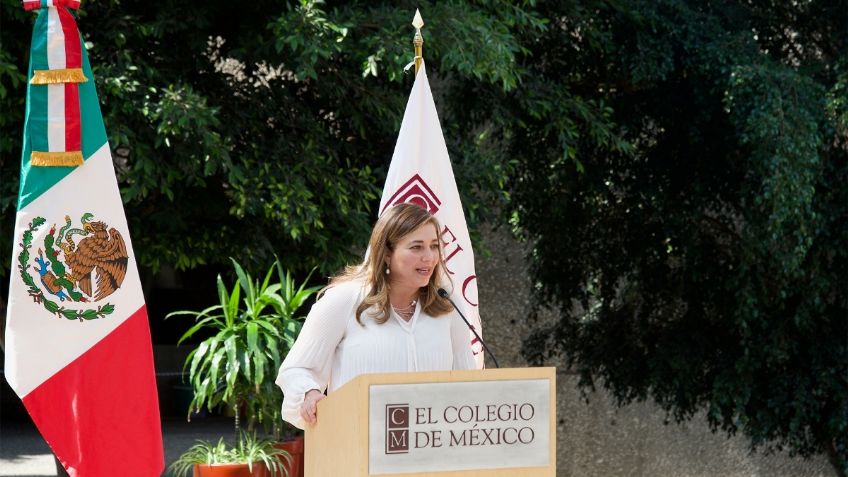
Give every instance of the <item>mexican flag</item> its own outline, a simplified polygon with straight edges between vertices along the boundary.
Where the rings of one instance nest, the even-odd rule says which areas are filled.
[[[446,268],[453,287],[446,287],[454,301],[480,336],[482,334],[473,251],[455,179],[423,61],[422,61],[409,98],[384,188],[379,209],[380,214],[390,206],[402,202],[415,203],[429,210],[439,221],[442,227],[441,237]],[[469,330],[469,340],[479,369],[484,367],[484,351],[479,341]]]
[[[5,375],[11,387],[19,395],[43,437],[71,476],[90,477],[109,475],[159,476],[165,467],[151,341],[143,295],[90,65],[72,10],[79,8],[79,1],[65,0],[24,1],[24,9],[37,11],[32,40],[22,152],[22,160],[6,330]]]

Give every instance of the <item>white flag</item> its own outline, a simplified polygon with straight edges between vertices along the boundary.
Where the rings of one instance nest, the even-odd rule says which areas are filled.
[[[442,227],[441,236],[447,271],[453,285],[452,298],[477,332],[482,336],[474,258],[472,247],[455,179],[423,62],[422,63],[410,95],[384,188],[379,210],[379,215],[390,206],[402,202],[415,203],[429,210],[439,221]],[[484,368],[484,356],[481,344],[469,330],[469,338],[478,368]]]

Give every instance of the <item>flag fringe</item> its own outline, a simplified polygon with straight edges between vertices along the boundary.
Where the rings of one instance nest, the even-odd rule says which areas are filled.
[[[82,83],[88,81],[81,68],[72,68],[68,69],[44,70],[34,70],[30,83],[38,85],[50,84],[73,83]]]
[[[81,151],[55,152],[47,152],[33,151],[31,155],[31,162],[32,166],[41,167],[72,167],[84,165],[84,160]]]

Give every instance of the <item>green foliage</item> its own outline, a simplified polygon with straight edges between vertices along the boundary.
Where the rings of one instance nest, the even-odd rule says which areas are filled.
[[[358,253],[367,236],[413,78],[402,70],[412,59],[412,13],[419,7],[424,17],[424,58],[470,227],[503,213],[531,247],[531,273],[539,302],[560,308],[562,320],[527,343],[531,360],[562,352],[590,386],[602,382],[622,403],[652,398],[680,421],[705,408],[713,429],[746,434],[754,446],[788,449],[805,456],[824,452],[844,475],[848,459],[848,344],[848,300],[843,285],[848,264],[848,72],[845,0],[798,2],[689,2],[681,0],[586,1],[294,2],[205,3],[120,1],[86,3],[80,13],[80,28],[86,36],[137,256],[147,267],[222,264],[231,256],[246,264],[268,263],[275,254],[294,273],[334,271]],[[20,71],[24,72],[32,21],[14,0],[0,0],[4,20],[0,69],[0,163],[0,259],[8,264],[24,95]]]
[[[236,411],[235,429],[240,429],[239,417],[243,409],[248,419],[248,428],[251,432],[258,421],[276,437],[280,436],[282,394],[274,383],[276,373],[294,342],[302,326],[303,317],[295,315],[302,305],[319,288],[295,284],[290,272],[284,272],[278,260],[270,267],[261,282],[252,278],[237,261],[232,260],[238,282],[229,290],[219,274],[217,281],[219,303],[201,311],[178,311],[171,313],[166,317],[185,315],[193,316],[196,323],[183,334],[178,345],[200,332],[210,334],[186,357],[185,365],[194,394],[188,415],[205,407],[210,411],[223,404]],[[270,281],[276,271],[278,282]]]
[[[825,453],[841,476],[848,473],[848,301],[844,285],[848,268],[846,103],[847,35],[844,1],[723,3],[717,4],[664,0],[545,5],[549,18],[562,18],[561,28],[548,30],[551,44],[565,45],[534,56],[534,63],[570,65],[549,88],[559,90],[561,106],[572,100],[588,107],[566,109],[558,125],[534,124],[512,144],[517,169],[508,185],[513,226],[528,240],[537,299],[560,310],[560,322],[539,331],[525,344],[526,356],[535,361],[559,355],[581,373],[583,385],[607,387],[621,404],[652,398],[678,421],[705,409],[712,429],[747,435],[753,447],[788,450],[803,456]],[[551,108],[544,93],[537,104]]]
[[[147,1],[111,1],[84,3],[78,21],[87,45],[138,261],[154,271],[164,264],[183,270],[206,264],[225,266],[231,256],[250,266],[266,262],[279,254],[285,267],[302,274],[314,267],[331,274],[360,254],[367,239],[413,77],[402,68],[413,59],[411,18],[417,6],[425,13],[425,54],[438,103],[444,106],[442,119],[471,224],[492,215],[485,204],[502,203],[506,196],[499,190],[511,166],[501,162],[498,141],[502,119],[488,121],[489,99],[517,90],[525,75],[519,61],[527,51],[518,34],[543,30],[547,21],[533,11],[532,3],[490,2],[254,2],[239,5],[218,1],[197,4],[167,0],[150,9]],[[9,113],[0,118],[0,152],[2,156],[0,194],[0,260],[8,261],[20,151],[19,138],[23,123],[24,78],[33,14],[22,12],[19,1],[0,0],[4,20],[0,61],[0,106]]]
[[[253,472],[253,466],[261,464],[274,476],[288,476],[288,468],[282,463],[286,461],[291,462],[291,456],[285,451],[276,447],[274,441],[266,439],[257,439],[254,433],[241,433],[235,445],[231,447],[226,445],[222,437],[216,444],[200,440],[175,460],[167,469],[167,474],[176,477],[187,477],[192,474],[194,466],[198,464],[248,464],[250,471]]]

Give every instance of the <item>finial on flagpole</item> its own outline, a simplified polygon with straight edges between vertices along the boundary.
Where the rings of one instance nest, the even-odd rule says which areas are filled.
[[[415,53],[414,64],[415,62],[415,73],[417,74],[423,59],[423,45],[424,41],[421,32],[421,28],[425,25],[418,9],[416,9],[415,15],[412,24],[416,29],[413,42]]]

